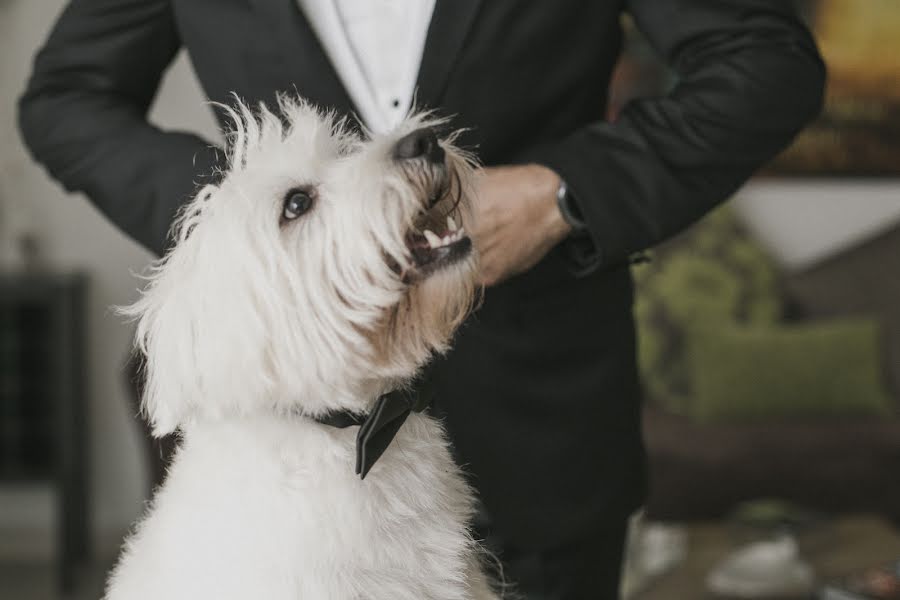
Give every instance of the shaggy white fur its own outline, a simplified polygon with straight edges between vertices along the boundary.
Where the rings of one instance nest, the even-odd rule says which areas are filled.
[[[481,570],[479,549],[468,531],[473,497],[451,458],[440,424],[427,415],[413,413],[364,481],[354,474],[356,428],[336,429],[310,419],[338,409],[366,413],[380,394],[407,384],[434,352],[445,351],[453,331],[473,305],[475,261],[462,231],[470,222],[471,162],[445,138],[441,160],[397,158],[394,151],[403,135],[436,125],[426,116],[412,116],[394,133],[365,140],[303,102],[283,99],[276,114],[262,107],[256,115],[242,105],[229,110],[235,125],[230,142],[230,166],[219,184],[202,189],[178,219],[174,248],[153,269],[141,300],[122,311],[138,319],[137,343],[147,358],[145,409],[157,435],[178,431],[183,438],[166,481],[128,541],[107,585],[106,600],[351,600],[496,599]],[[307,203],[288,202],[298,192]]]

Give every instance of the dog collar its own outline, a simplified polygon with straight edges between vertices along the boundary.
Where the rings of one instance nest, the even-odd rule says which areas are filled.
[[[379,458],[389,446],[411,412],[423,412],[431,403],[434,394],[431,386],[427,384],[425,379],[419,379],[412,389],[394,390],[379,397],[372,411],[366,415],[361,415],[347,411],[333,411],[319,417],[312,417],[316,422],[329,426],[342,429],[354,426],[359,426],[356,442],[356,459],[355,472],[363,480]]]

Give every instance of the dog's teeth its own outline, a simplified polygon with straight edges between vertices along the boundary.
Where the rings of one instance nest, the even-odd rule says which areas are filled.
[[[447,219],[447,225],[449,230],[455,232],[458,228],[457,224],[454,219],[450,216],[448,214]]]
[[[430,230],[426,229],[423,234],[426,239],[431,247],[434,248],[441,246],[442,242],[441,238],[434,233]]]

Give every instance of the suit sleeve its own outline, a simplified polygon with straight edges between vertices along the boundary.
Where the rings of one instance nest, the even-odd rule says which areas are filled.
[[[33,73],[19,104],[19,125],[29,151],[67,190],[84,192],[102,213],[134,239],[158,254],[163,252],[174,213],[221,160],[219,153],[207,142],[194,135],[162,131],[148,124],[146,117],[164,72],[181,46],[169,0],[71,0],[35,60]]]
[[[584,240],[575,240],[568,254],[577,260],[576,270],[587,273],[602,265],[618,263],[682,230],[731,195],[748,177],[789,143],[799,130],[820,112],[826,72],[813,38],[784,0],[627,0],[626,5],[640,30],[676,72],[679,82],[666,97],[632,100],[614,123],[595,123],[576,131],[561,141],[536,150],[530,158],[554,169],[567,183],[587,225],[591,250],[585,251]]]

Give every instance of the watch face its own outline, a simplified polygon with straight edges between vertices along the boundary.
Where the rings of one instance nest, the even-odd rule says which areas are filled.
[[[568,190],[567,185],[565,181],[561,180],[557,192],[557,199],[560,201],[564,201],[564,200],[568,194]]]
[[[576,201],[570,193],[565,182],[561,181],[560,185],[557,192],[557,199],[559,208],[564,220],[577,232],[585,230],[586,226],[584,219]]]

